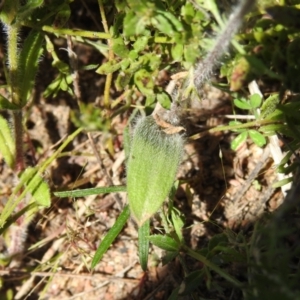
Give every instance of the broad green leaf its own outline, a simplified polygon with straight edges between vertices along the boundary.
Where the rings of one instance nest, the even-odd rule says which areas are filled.
[[[234,99],[234,105],[239,108],[241,109],[248,110],[252,109],[251,105],[245,100],[243,99]]]
[[[128,55],[129,51],[125,44],[123,39],[121,38],[115,38],[117,39],[113,39],[113,44],[112,48],[115,54],[122,58],[126,58]]]
[[[236,150],[240,145],[246,141],[248,134],[248,133],[249,132],[245,131],[241,133],[231,142],[231,148],[234,150]]]
[[[183,24],[181,23],[177,17],[176,17],[171,13],[167,10],[159,10],[158,13],[166,19],[168,19],[171,25],[174,27],[175,31],[180,32],[184,30]]]
[[[140,28],[139,29],[139,32],[142,32],[144,29],[146,24],[145,24],[142,19],[140,22],[140,18],[136,16],[134,11],[129,11],[131,12],[127,13],[124,19],[124,33],[126,37],[134,36],[136,34],[137,30],[137,24]]]
[[[127,188],[130,208],[132,215],[138,224],[140,226],[157,212],[168,195],[171,190],[182,155],[184,142],[181,134],[166,134],[157,124],[152,116],[144,117],[137,120],[133,134],[130,153],[127,165]]]
[[[128,55],[128,58],[132,61],[136,60],[137,58],[138,60],[139,55],[137,51],[135,50],[131,50]]]
[[[171,51],[172,56],[175,61],[180,61],[182,60],[183,52],[184,49],[183,44],[182,44],[177,43],[172,46]]]
[[[187,2],[184,6],[182,6],[181,10],[181,14],[185,21],[188,21],[186,22],[190,23],[192,22],[195,15],[195,11],[193,6],[192,3]]]
[[[164,235],[151,235],[148,240],[156,246],[162,249],[167,251],[178,252],[180,249],[180,244],[179,244],[172,238],[168,236]]]
[[[144,271],[148,270],[147,269],[148,262],[149,246],[149,241],[148,237],[150,234],[150,222],[148,219],[138,230],[138,248],[140,263],[143,270]]]
[[[265,145],[266,143],[266,138],[259,132],[255,130],[249,130],[248,132],[250,137],[257,146],[261,147]]]
[[[147,47],[149,39],[150,38],[146,36],[142,36],[140,37],[134,42],[133,47],[137,52],[139,52],[143,50]]]
[[[255,94],[251,95],[249,100],[250,104],[253,109],[258,108],[261,106],[262,100],[261,96],[258,94]]]
[[[162,15],[155,15],[151,20],[152,25],[158,29],[161,32],[166,35],[171,36],[174,34],[174,29],[172,25],[169,20]]]
[[[114,225],[113,226],[105,236],[101,242],[94,256],[91,264],[91,268],[94,269],[95,267],[112,244],[123,228],[128,219],[130,215],[130,211],[128,206],[125,206],[122,212],[117,219]]]
[[[14,166],[15,158],[15,150],[14,141],[12,136],[12,132],[10,128],[10,126],[7,120],[5,119],[0,115],[0,151],[4,159],[9,167],[11,168]]]

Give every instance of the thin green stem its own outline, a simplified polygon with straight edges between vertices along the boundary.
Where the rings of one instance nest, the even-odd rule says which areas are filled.
[[[271,124],[280,123],[282,122],[277,122],[273,120],[257,120],[243,124],[230,125],[220,126],[215,127],[200,133],[194,135],[188,138],[191,140],[195,140],[200,138],[206,135],[207,134],[221,131],[232,130],[241,129],[245,128],[258,127],[264,125]]]
[[[107,73],[104,91],[104,105],[106,108],[110,108],[110,90],[112,82],[113,75],[114,74],[110,73],[108,75]],[[105,30],[105,33],[109,34],[109,29],[107,23],[107,21],[103,4],[103,2],[102,0],[98,0],[99,10],[100,8],[100,13],[104,30]],[[108,57],[110,61],[114,59],[114,53],[112,49],[113,44],[111,39],[108,39],[109,53]]]
[[[41,29],[46,32],[53,33],[59,35],[65,35],[76,36],[94,39],[107,39],[111,38],[111,35],[109,33],[97,32],[82,30],[71,29],[63,28],[54,28],[50,26],[46,26],[46,25],[41,28]],[[31,26],[29,27],[33,27],[35,26]]]
[[[60,36],[67,35],[73,36],[76,37],[81,37],[93,39],[111,39],[112,37],[108,31],[108,33],[102,32],[97,32],[78,29],[56,28],[51,27],[46,25],[41,27],[35,25],[35,24],[28,22],[27,22],[22,25],[32,28],[42,30],[46,32],[55,34]],[[160,44],[172,44],[176,41],[173,39],[169,37],[161,36],[159,37],[154,37],[154,42]],[[133,37],[130,38],[131,42],[137,40]]]

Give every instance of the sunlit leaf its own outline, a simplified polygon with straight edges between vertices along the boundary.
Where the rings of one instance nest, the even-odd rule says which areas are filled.
[[[248,132],[250,137],[257,146],[261,147],[265,145],[266,143],[266,138],[259,132],[255,130],[249,130]]]
[[[241,133],[231,142],[231,148],[234,150],[236,150],[241,144],[245,142],[248,136],[248,135],[247,131],[245,131]]]

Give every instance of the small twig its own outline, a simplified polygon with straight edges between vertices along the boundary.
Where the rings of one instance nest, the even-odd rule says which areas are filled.
[[[242,119],[247,120],[255,120],[255,116],[253,115],[226,115],[222,116],[222,115],[219,117],[224,117],[228,119],[240,119],[244,120]]]

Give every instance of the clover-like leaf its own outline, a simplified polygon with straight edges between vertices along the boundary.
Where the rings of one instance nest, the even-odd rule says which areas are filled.
[[[247,131],[245,131],[241,133],[231,142],[231,148],[234,150],[236,150],[240,145],[246,141],[248,135]]]
[[[250,137],[257,146],[261,147],[265,145],[266,143],[266,138],[259,132],[255,130],[249,130],[248,132]]]

